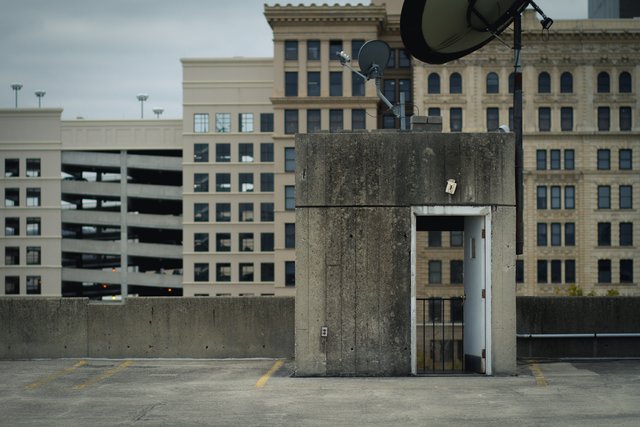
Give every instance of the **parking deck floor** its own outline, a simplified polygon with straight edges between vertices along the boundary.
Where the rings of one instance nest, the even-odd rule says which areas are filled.
[[[110,426],[114,425],[221,426],[282,425],[356,426],[371,425],[397,426],[412,425],[432,426],[445,425],[504,426],[515,425],[640,426],[640,360],[521,362],[518,367],[518,375],[509,377],[462,376],[380,378],[291,378],[293,361],[257,360],[146,360],[61,359],[29,361],[0,361],[0,426]]]

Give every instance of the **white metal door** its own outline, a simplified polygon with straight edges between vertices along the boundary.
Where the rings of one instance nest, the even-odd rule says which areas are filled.
[[[471,371],[485,374],[486,366],[485,360],[486,338],[486,287],[485,272],[486,240],[484,235],[485,225],[485,216],[467,216],[464,222],[464,285],[465,289],[464,316],[465,325],[464,330],[464,337],[465,369]]]

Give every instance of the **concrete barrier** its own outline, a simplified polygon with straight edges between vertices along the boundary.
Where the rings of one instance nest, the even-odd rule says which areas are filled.
[[[97,303],[81,298],[0,298],[0,359],[58,358],[63,357],[95,357],[124,358],[128,357],[213,358],[293,357],[294,352],[294,298],[267,297],[255,298],[130,298],[124,303]]]

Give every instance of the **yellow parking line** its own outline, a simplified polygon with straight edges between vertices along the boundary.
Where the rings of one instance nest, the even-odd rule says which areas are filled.
[[[44,379],[27,385],[25,388],[31,390],[36,389],[63,376],[67,375],[71,373],[82,366],[87,365],[87,361],[81,360],[72,366],[63,370],[50,375]]]
[[[78,390],[83,389],[87,387],[110,377],[116,374],[130,366],[134,362],[130,361],[125,361],[112,369],[108,370],[102,374],[96,377],[90,379],[83,383],[73,386],[73,389]]]
[[[270,377],[284,364],[284,360],[277,360],[273,365],[257,382],[255,386],[257,388],[263,388],[266,384]]]
[[[547,386],[548,384],[539,366],[535,363],[529,363],[529,368],[536,380],[536,384],[539,386]]]

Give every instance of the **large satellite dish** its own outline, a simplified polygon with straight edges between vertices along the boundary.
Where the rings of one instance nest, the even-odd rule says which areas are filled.
[[[404,45],[414,57],[426,63],[441,64],[460,58],[480,48],[497,36],[509,26],[516,15],[521,13],[531,1],[527,0],[404,0],[401,16],[401,35]]]

